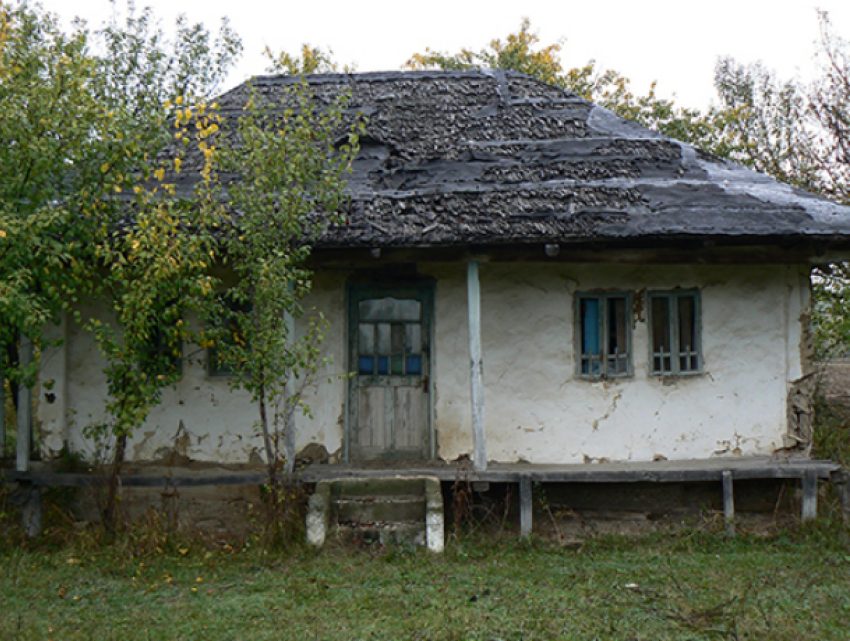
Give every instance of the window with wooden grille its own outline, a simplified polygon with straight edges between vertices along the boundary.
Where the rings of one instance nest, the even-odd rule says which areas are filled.
[[[578,371],[579,376],[590,378],[622,377],[631,375],[631,348],[630,295],[623,293],[583,293],[576,296],[576,307],[577,311]]]
[[[699,291],[673,291],[671,292],[652,292],[648,293],[650,337],[650,370],[653,375],[683,375],[701,373],[702,367],[700,320],[701,310]]]

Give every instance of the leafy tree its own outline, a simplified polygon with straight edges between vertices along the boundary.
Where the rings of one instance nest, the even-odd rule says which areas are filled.
[[[340,65],[334,58],[333,50],[323,50],[319,47],[303,44],[300,55],[293,55],[283,51],[276,53],[266,46],[264,54],[268,61],[267,73],[294,75],[337,73],[352,73],[356,71],[355,65]]]
[[[302,406],[300,392],[292,386],[311,382],[322,362],[319,346],[327,327],[321,315],[309,319],[304,334],[295,335],[293,321],[306,315],[301,302],[311,287],[310,273],[303,264],[310,253],[310,244],[330,222],[339,220],[345,185],[344,176],[357,149],[357,134],[343,125],[343,100],[321,109],[312,98],[309,86],[299,83],[288,90],[277,105],[253,91],[238,123],[226,137],[219,137],[213,157],[215,171],[204,181],[202,200],[223,229],[221,250],[235,273],[235,283],[210,311],[212,331],[208,338],[216,343],[217,357],[234,375],[233,384],[250,392],[258,409],[258,426],[263,438],[273,503],[277,500],[277,469],[283,462],[291,472],[292,452],[282,461],[284,440],[293,438],[292,415]],[[224,185],[216,173],[239,175],[238,181]],[[238,220],[231,217],[238,210]]]
[[[206,103],[241,51],[241,43],[224,21],[215,41],[201,25],[189,25],[183,17],[178,18],[172,40],[156,24],[149,9],[137,15],[130,4],[123,24],[114,21],[98,34],[103,53],[98,62],[102,82],[96,86],[97,99],[109,108],[120,125],[109,143],[109,154],[96,170],[114,176],[112,197],[92,203],[92,217],[99,224],[89,243],[95,268],[89,273],[89,294],[106,305],[106,315],[87,318],[84,325],[91,330],[106,360],[109,423],[88,426],[86,434],[101,443],[113,443],[107,493],[102,506],[104,523],[110,528],[114,523],[117,480],[124,460],[127,441],[160,400],[162,390],[181,376],[182,345],[194,339],[191,326],[184,321],[186,312],[200,308],[215,288],[209,270],[215,258],[215,244],[198,205],[175,197],[175,184],[187,151],[198,150],[207,165],[206,141],[219,127]]]
[[[100,167],[109,154],[106,143],[115,137],[117,121],[107,105],[100,101],[94,89],[100,79],[98,61],[89,54],[86,34],[79,30],[64,34],[55,17],[25,2],[16,6],[0,1],[0,139],[0,367],[9,379],[14,398],[18,383],[31,384],[35,374],[34,362],[25,369],[19,368],[18,341],[21,335],[38,344],[43,344],[42,330],[47,323],[58,321],[61,310],[77,296],[86,277],[86,238],[94,227],[88,207],[110,193],[116,174],[98,172],[96,180],[91,180],[94,166]]]
[[[724,108],[714,113],[711,148],[714,152],[773,176],[782,181],[826,196],[838,202],[850,203],[850,47],[846,41],[835,35],[825,13],[820,13],[821,33],[819,74],[810,86],[794,80],[783,80],[759,63],[744,65],[727,58],[717,62],[715,83]],[[845,262],[817,269],[813,281],[813,324],[816,356],[822,358],[850,351],[850,268]]]
[[[592,101],[624,117],[629,118],[669,136],[692,143],[706,136],[712,127],[699,111],[679,108],[671,101],[658,98],[654,82],[646,96],[635,96],[629,79],[612,70],[598,70],[594,59],[579,67],[565,69],[560,58],[564,42],[560,41],[538,49],[539,37],[532,32],[529,20],[524,18],[518,32],[509,34],[505,40],[493,39],[486,48],[476,51],[466,48],[455,54],[433,51],[427,48],[425,52],[413,54],[405,66],[414,69],[436,68],[450,70],[485,68],[511,69],[523,73]]]
[[[16,365],[19,335],[43,345],[43,326],[58,321],[64,308],[92,330],[107,360],[109,425],[91,427],[91,435],[115,437],[110,488],[103,516],[111,522],[117,481],[128,436],[143,422],[163,387],[173,381],[173,372],[162,373],[160,358],[150,357],[154,328],[172,323],[185,328],[176,316],[186,301],[211,288],[208,277],[200,272],[213,260],[195,210],[172,198],[173,188],[165,181],[166,171],[179,172],[180,155],[164,167],[161,154],[176,133],[194,145],[205,132],[203,104],[237,56],[241,45],[225,23],[215,42],[206,30],[179,18],[173,39],[165,38],[148,9],[137,15],[130,4],[124,25],[115,22],[93,35],[78,24],[69,34],[61,31],[54,16],[24,2],[16,7],[0,4],[0,155],[0,362],[14,385],[33,381],[35,364],[24,371]],[[79,301],[91,299],[107,303],[107,316],[84,317]],[[173,346],[184,330],[162,337],[157,329],[157,339]]]

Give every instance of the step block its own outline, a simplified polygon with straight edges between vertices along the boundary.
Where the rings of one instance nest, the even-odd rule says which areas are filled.
[[[444,546],[444,526],[443,503],[440,482],[436,477],[396,477],[327,480],[317,483],[315,492],[310,498],[307,519],[307,538],[309,543],[317,547],[323,545],[329,534],[355,543],[379,542],[384,545],[402,542],[428,546],[431,551],[442,551]]]
[[[333,501],[331,521],[374,522],[378,521],[395,522],[413,522],[420,521],[424,523],[426,515],[426,500],[424,496],[414,497],[407,496],[389,497],[383,496],[379,497],[362,497],[358,499],[340,498]]]

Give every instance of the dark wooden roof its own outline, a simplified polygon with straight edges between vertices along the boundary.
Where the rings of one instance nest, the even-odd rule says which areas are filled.
[[[776,244],[806,240],[842,248],[850,247],[850,209],[793,188],[642,127],[578,97],[515,72],[497,70],[452,72],[439,71],[317,75],[305,77],[319,102],[345,91],[351,95],[346,117],[352,120],[362,114],[369,122],[350,180],[351,201],[346,224],[332,227],[317,244],[323,247],[421,247],[542,243],[673,244],[684,239],[711,239],[719,243]],[[276,102],[297,79],[289,76],[258,77],[252,81],[262,94]],[[226,116],[237,117],[248,94],[244,84],[223,95],[219,101]]]

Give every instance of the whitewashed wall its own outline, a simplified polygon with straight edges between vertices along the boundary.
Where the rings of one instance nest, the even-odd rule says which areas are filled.
[[[800,266],[644,266],[484,263],[481,268],[485,411],[489,460],[543,463],[624,460],[678,459],[743,455],[768,455],[787,444],[786,397],[790,382],[804,374],[801,337],[809,302],[808,271]],[[675,379],[650,376],[646,310],[638,304],[632,336],[634,377],[592,382],[576,377],[574,292],[600,290],[630,291],[641,301],[646,290],[663,290],[677,287],[701,289],[704,373]],[[142,461],[161,457],[173,450],[197,460],[243,463],[262,454],[262,443],[253,426],[258,412],[244,393],[230,391],[227,379],[207,377],[203,362],[187,364],[181,382],[164,392],[162,401],[129,445],[129,457]],[[465,264],[422,265],[419,272],[436,278],[434,380],[438,456],[449,461],[472,451],[469,403],[466,285]],[[71,325],[55,329],[69,338],[65,348],[44,354],[42,380],[55,380],[50,403],[42,386],[38,416],[45,453],[58,450],[66,440],[81,452],[90,447],[80,435],[81,426],[103,420],[105,383],[98,354],[90,338]],[[296,450],[314,441],[325,445],[329,452],[342,454],[346,381],[337,378],[346,368],[345,283],[349,272],[329,270],[318,275],[308,305],[323,310],[332,325],[323,349],[334,362],[307,396],[315,417],[299,417]]]

